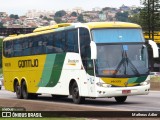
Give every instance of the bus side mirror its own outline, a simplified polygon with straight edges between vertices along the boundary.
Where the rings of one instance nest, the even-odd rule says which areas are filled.
[[[91,52],[91,59],[97,59],[97,47],[95,42],[93,41],[92,40],[90,44]]]
[[[159,49],[156,43],[157,42],[151,41],[153,40],[148,40],[148,42],[151,46],[153,51],[153,56],[154,58],[158,58],[159,56]]]

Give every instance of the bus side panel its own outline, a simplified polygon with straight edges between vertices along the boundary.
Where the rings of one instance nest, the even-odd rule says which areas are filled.
[[[5,89],[12,91],[13,91],[13,86],[15,78],[17,78],[19,81],[20,84],[22,79],[27,83],[28,92],[31,93],[36,93],[38,89],[38,84],[40,81],[46,58],[46,55],[36,55],[34,56],[19,57],[7,58],[3,58],[3,67],[4,81]],[[9,66],[5,66],[8,64],[9,64]]]
[[[84,81],[87,81],[86,74],[85,70],[82,67],[82,63],[80,57],[81,56],[77,53],[67,53],[66,56],[62,57],[59,56],[59,64],[60,63],[62,64],[63,62],[63,67],[62,65],[61,71],[59,71],[60,69],[57,69],[53,67],[55,69],[51,71],[53,72],[48,74],[47,75],[47,71],[45,71],[46,73],[46,75],[42,75],[42,79],[43,78],[47,78],[47,77],[43,77],[49,75],[48,79],[49,78],[51,78],[51,80],[44,79],[46,80],[44,81],[48,81],[48,84],[47,82],[43,84],[42,85],[42,81],[38,84],[41,85],[37,93],[43,93],[54,94],[65,95],[69,95],[69,85],[71,80],[75,80],[76,81],[78,85],[80,90],[80,94],[83,95],[87,96],[88,94],[87,90],[87,86]],[[54,73],[56,73],[54,74],[60,73],[59,79],[56,85],[55,86],[49,83],[52,81],[53,82],[57,77],[53,75],[54,76],[50,76]],[[54,65],[57,65],[57,63],[55,62],[56,64]],[[64,57],[64,62],[63,60]],[[44,85],[46,86],[41,86]]]

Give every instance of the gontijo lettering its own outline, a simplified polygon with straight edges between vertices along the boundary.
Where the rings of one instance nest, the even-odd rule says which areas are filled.
[[[38,67],[38,59],[32,59],[34,60],[28,59],[30,60],[19,60],[18,62],[18,66],[19,68],[32,67]]]

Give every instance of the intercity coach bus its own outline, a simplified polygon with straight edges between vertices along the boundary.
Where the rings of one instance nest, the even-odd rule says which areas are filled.
[[[65,97],[71,95],[74,103],[78,104],[84,102],[86,98],[107,98],[114,97],[117,102],[121,103],[125,102],[127,96],[138,95],[145,95],[149,93],[150,85],[148,77],[149,73],[148,64],[148,58],[147,49],[141,28],[139,25],[130,23],[118,22],[92,22],[90,23],[64,23],[35,29],[33,33],[18,35],[13,35],[8,37],[3,40],[3,72],[5,89],[11,91],[16,92],[17,99],[25,99],[34,98],[41,94],[51,94],[54,98]],[[153,54],[156,58],[158,54],[157,46],[153,41],[149,41],[153,49]]]

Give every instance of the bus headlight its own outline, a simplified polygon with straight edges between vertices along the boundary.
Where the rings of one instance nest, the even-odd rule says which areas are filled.
[[[105,88],[110,87],[112,86],[112,85],[100,82],[96,83],[97,86],[102,87],[107,87]]]
[[[139,84],[142,86],[144,86],[150,84],[150,80],[146,80],[148,81],[145,81]]]

